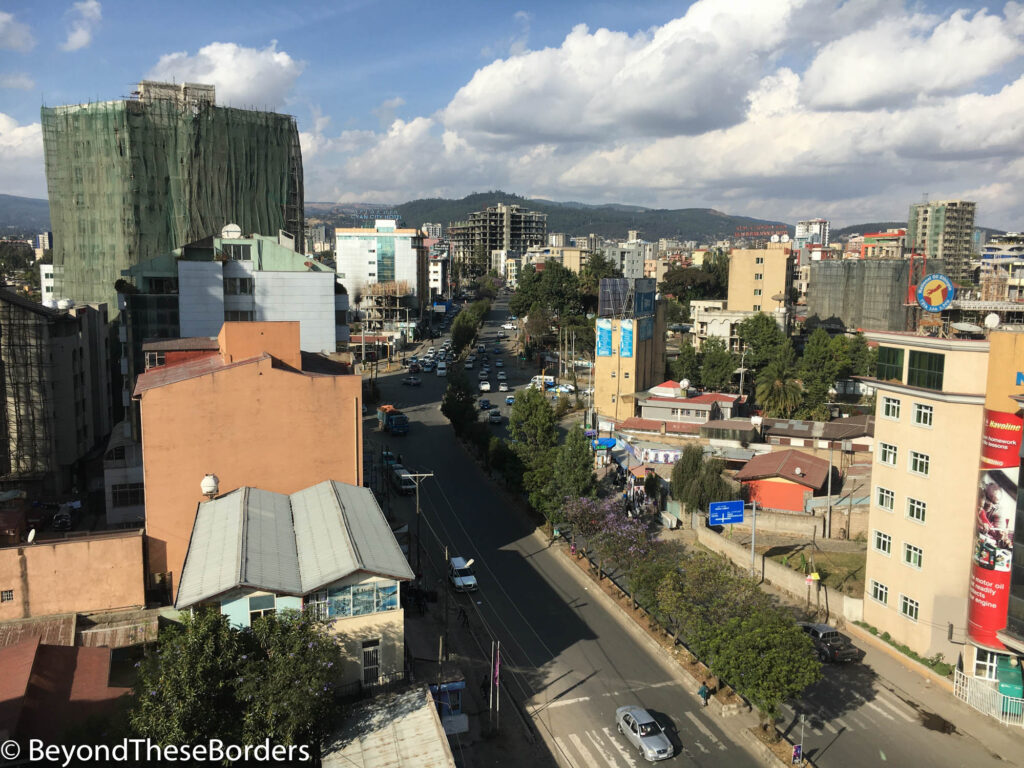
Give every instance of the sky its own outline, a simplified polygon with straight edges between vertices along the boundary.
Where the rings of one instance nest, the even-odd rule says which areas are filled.
[[[700,0],[696,2],[536,0],[390,0],[195,2],[0,0],[0,193],[46,197],[39,107],[127,97],[141,78],[213,83],[221,105],[267,108],[294,115],[301,134],[307,201],[398,203],[422,197],[454,197],[496,189],[549,200],[633,204],[659,208],[708,207],[734,214],[787,221],[826,216],[836,225],[906,218],[910,203],[951,198],[975,200],[978,225],[1024,231],[1024,0],[986,5],[929,0]]]

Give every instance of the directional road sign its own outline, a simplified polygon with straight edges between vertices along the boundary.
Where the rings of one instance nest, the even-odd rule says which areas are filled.
[[[709,525],[713,526],[737,523],[742,523],[744,519],[744,503],[741,499],[736,501],[715,502],[709,503]]]

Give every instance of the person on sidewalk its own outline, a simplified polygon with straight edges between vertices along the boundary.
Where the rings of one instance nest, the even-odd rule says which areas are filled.
[[[704,707],[707,707],[710,696],[710,691],[705,680],[701,685],[698,691],[698,695],[701,699]]]

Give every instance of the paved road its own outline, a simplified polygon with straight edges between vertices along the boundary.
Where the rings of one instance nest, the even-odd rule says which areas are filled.
[[[450,427],[438,410],[446,379],[425,374],[420,388],[401,387],[399,375],[379,379],[385,401],[398,403],[410,416],[412,427],[408,437],[385,440],[413,471],[434,471],[435,477],[422,485],[421,503],[426,523],[424,534],[425,552],[435,573],[443,573],[443,545],[454,555],[474,558],[480,589],[475,595],[454,597],[465,607],[485,653],[489,651],[488,636],[502,642],[506,690],[525,707],[561,766],[636,766],[643,763],[614,729],[614,709],[631,702],[649,708],[669,731],[678,751],[669,764],[755,766],[755,760],[729,737],[698,704],[694,691],[684,690],[658,658],[594,600],[586,584],[572,576],[564,559],[531,534],[532,528],[505,500],[452,439]],[[510,378],[519,390],[536,371],[518,367],[508,354],[504,356]],[[508,310],[499,302],[484,333],[491,339]],[[385,441],[368,430],[368,453]],[[519,765],[515,755],[509,755],[508,765]]]

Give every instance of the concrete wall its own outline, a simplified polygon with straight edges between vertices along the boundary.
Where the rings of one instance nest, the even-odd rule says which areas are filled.
[[[805,486],[788,480],[784,478],[766,478],[764,479],[744,482],[750,493],[750,499],[757,502],[760,507],[779,511],[802,512],[805,508],[806,499],[813,495],[812,490]]]
[[[338,639],[342,647],[344,670],[343,684],[362,680],[362,645],[364,641],[378,639],[380,643],[379,673],[382,677],[400,672],[404,669],[404,609],[335,620],[330,630]]]
[[[256,320],[265,321],[300,321],[300,347],[303,351],[332,353],[336,350],[334,273],[320,272],[256,272],[255,279]]]
[[[138,531],[130,531],[0,549],[0,589],[14,591],[14,600],[0,603],[0,621],[61,614],[143,607],[145,603],[144,591],[142,534]]]
[[[224,321],[223,265],[220,261],[198,262],[181,260],[178,264],[179,296],[179,324],[182,337],[217,336]]]
[[[230,623],[235,627],[244,628],[251,627],[249,613],[249,597],[272,594],[265,591],[259,590],[245,589],[231,594],[220,601],[221,613],[229,617]],[[279,612],[287,610],[302,611],[302,599],[294,596],[278,595],[275,601],[275,609]]]
[[[275,367],[270,360],[261,360],[144,392],[141,411],[146,497],[146,525],[150,573],[171,572],[172,590],[176,591],[198,504],[203,499],[199,487],[205,473],[216,473],[222,493],[247,485],[287,495],[328,479],[361,486],[361,379],[355,376],[309,376]]]

